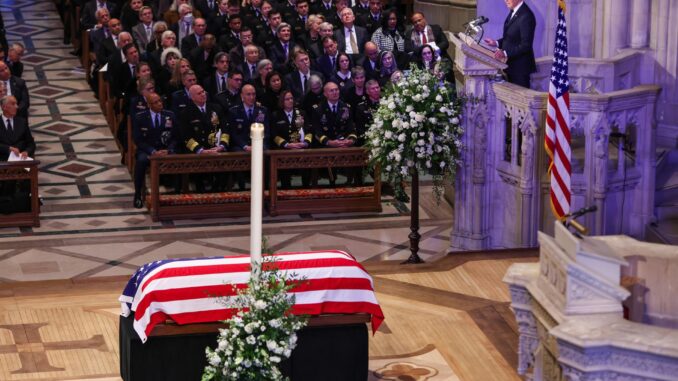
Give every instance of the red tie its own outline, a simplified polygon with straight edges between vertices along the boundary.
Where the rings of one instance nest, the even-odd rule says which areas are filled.
[[[423,32],[421,32],[421,36],[422,46],[427,44],[427,39],[425,31]]]

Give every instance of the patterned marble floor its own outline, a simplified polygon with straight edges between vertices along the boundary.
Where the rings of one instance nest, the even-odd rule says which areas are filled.
[[[249,220],[245,218],[152,222],[146,211],[131,208],[133,189],[129,173],[120,163],[120,155],[95,98],[87,86],[78,60],[67,53],[73,49],[62,43],[62,27],[52,0],[0,0],[9,41],[20,41],[27,47],[25,75],[31,94],[30,124],[39,147],[35,156],[41,161],[40,192],[44,200],[40,228],[0,229],[0,380],[81,380],[118,381],[117,298],[127,276],[143,263],[159,259],[248,253]],[[370,338],[370,380],[452,381],[457,380],[519,380],[512,368],[516,358],[517,331],[508,307],[508,292],[500,280],[511,263],[534,260],[535,252],[447,254],[453,213],[448,203],[435,204],[429,185],[420,191],[421,255],[429,264],[409,269],[396,264],[409,255],[409,205],[384,198],[382,213],[367,213],[265,217],[264,233],[272,251],[343,249],[355,255],[374,276],[377,295],[388,318],[378,333]]]

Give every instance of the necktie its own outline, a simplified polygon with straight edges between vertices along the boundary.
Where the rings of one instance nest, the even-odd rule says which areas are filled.
[[[150,41],[152,36],[152,30],[150,26],[146,26],[146,31],[147,41]]]
[[[336,104],[334,105],[332,105],[332,113],[336,115],[337,110],[336,109]]]
[[[115,36],[113,36],[114,45],[117,47],[118,45],[118,38]]]
[[[208,4],[210,10],[213,10],[214,8],[214,1],[212,0],[210,0]]]
[[[200,109],[201,113],[204,114],[205,114],[205,110],[204,106],[201,106]]]
[[[256,66],[253,64],[250,66],[251,70],[251,77],[253,78],[255,75]]]
[[[350,42],[353,55],[354,54],[358,54],[358,47],[357,45],[355,33],[353,29],[351,29],[350,32]]]
[[[292,123],[292,112],[287,112],[288,123]]]
[[[252,114],[253,110],[251,108],[247,110],[247,115],[248,121],[251,121],[252,119]]]
[[[427,41],[427,37],[425,31],[423,32],[421,32],[421,36],[422,46],[427,44],[428,43]]]
[[[135,75],[135,67],[137,66],[133,65],[130,65],[131,71],[133,78]]]
[[[304,25],[306,24],[307,16],[303,16],[302,18]]]
[[[335,67],[335,58],[334,56],[330,56],[331,64],[333,70]]]
[[[160,126],[160,114],[158,113],[156,113],[155,118],[155,128],[159,128]]]
[[[304,95],[308,90],[308,76],[306,75],[304,75],[304,79],[303,81],[302,88]]]
[[[226,90],[226,85],[225,76],[221,76],[220,88],[220,92],[222,92]]]
[[[13,127],[11,121],[11,119],[7,119],[6,122],[6,126],[8,131],[13,132]]]
[[[288,56],[288,43],[284,43],[283,45],[284,47],[285,57],[287,60]]]
[[[189,28],[190,26],[188,22],[185,22],[183,23],[184,27],[184,33],[183,35],[185,36],[189,34],[189,32],[188,34]]]

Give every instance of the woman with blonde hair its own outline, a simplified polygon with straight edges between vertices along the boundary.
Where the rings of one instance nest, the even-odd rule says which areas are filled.
[[[168,94],[172,93],[183,88],[182,78],[183,74],[187,72],[192,69],[191,65],[189,60],[185,58],[180,58],[178,62],[176,63],[173,71],[172,76],[169,82]]]

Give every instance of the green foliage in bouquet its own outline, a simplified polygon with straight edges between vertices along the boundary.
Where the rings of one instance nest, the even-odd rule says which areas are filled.
[[[293,315],[289,312],[295,302],[294,294],[288,292],[298,284],[299,279],[278,269],[274,261],[264,260],[261,275],[251,277],[246,288],[238,290],[236,296],[219,298],[225,308],[235,308],[239,311],[230,319],[226,321],[227,328],[221,329],[217,341],[217,349],[206,348],[208,364],[204,371],[202,380],[235,381],[272,381],[285,379],[279,368],[281,362],[290,357],[297,343],[296,332],[307,324],[307,319],[301,316]]]
[[[415,167],[421,173],[430,173],[433,177],[434,193],[438,202],[442,194],[444,181],[453,181],[461,157],[463,129],[461,125],[462,117],[463,100],[451,90],[450,85],[431,72],[412,66],[410,72],[397,83],[386,89],[375,114],[373,122],[366,133],[366,143],[372,164],[379,164],[386,179],[393,186],[397,193],[402,192],[402,183]]]

